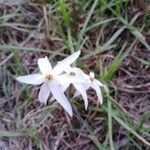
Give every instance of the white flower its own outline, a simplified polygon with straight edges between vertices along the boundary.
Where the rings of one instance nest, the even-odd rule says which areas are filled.
[[[103,102],[103,99],[100,87],[104,87],[106,90],[106,88],[101,82],[96,79],[95,78],[94,72],[90,72],[89,75],[85,75],[87,74],[81,72],[82,74],[81,75],[86,81],[87,82],[83,83],[84,89],[85,91],[89,89],[89,88],[93,88],[96,92],[98,99],[102,105]],[[80,95],[80,93],[81,92],[77,91],[76,92],[74,95],[74,97],[76,97]]]
[[[38,59],[38,64],[41,74],[34,74],[22,76],[15,78],[20,82],[29,84],[36,85],[42,84],[38,97],[39,101],[46,104],[47,102],[47,100],[51,92],[53,96],[62,106],[68,113],[71,117],[73,115],[72,108],[69,102],[64,94],[62,89],[61,89],[59,80],[64,80],[59,77],[59,74],[63,72],[66,68],[65,67],[70,65],[72,63],[79,57],[80,53],[80,51],[78,51],[65,59],[64,58],[65,62],[59,63],[52,69],[51,65],[47,57]]]
[[[81,69],[74,67],[73,68],[69,66],[67,66],[65,70],[66,73],[63,74],[59,76],[60,80],[59,80],[61,84],[62,90],[64,91],[68,88],[70,84],[74,84],[72,85],[78,90],[79,94],[81,94],[83,98],[85,106],[85,109],[87,109],[88,105],[88,103],[86,91],[84,88],[83,83],[85,83],[85,79],[81,76],[81,72],[84,72]]]

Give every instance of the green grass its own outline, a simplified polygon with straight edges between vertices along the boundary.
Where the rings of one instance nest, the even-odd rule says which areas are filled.
[[[0,7],[0,75],[0,133],[1,141],[5,142],[4,138],[7,138],[7,143],[11,143],[11,138],[17,138],[18,144],[27,145],[27,149],[57,149],[59,146],[61,149],[73,147],[74,149],[93,148],[101,150],[137,149],[142,150],[143,148],[148,150],[150,146],[150,126],[148,122],[149,118],[148,88],[147,79],[149,75],[147,71],[150,65],[148,52],[150,48],[148,41],[147,28],[149,27],[147,14],[145,11],[135,12],[137,6],[128,0],[94,0],[67,1],[61,0],[40,2],[40,0],[27,2],[23,1],[15,2],[0,0]],[[94,71],[99,80],[108,85],[109,93],[103,88],[102,91],[104,98],[104,104],[101,106],[96,105],[96,98],[91,96],[88,110],[84,111],[83,101],[76,99],[70,100],[74,109],[74,118],[69,118],[62,108],[56,102],[52,102],[47,106],[42,106],[37,102],[37,98],[39,87],[26,85],[22,85],[15,80],[15,76],[38,72],[36,60],[40,57],[48,56],[52,64],[78,50],[82,50],[82,54],[76,64],[86,72]],[[135,87],[133,94],[131,88],[123,88],[123,84]],[[130,80],[138,77],[143,78],[140,83],[138,78],[134,83]],[[145,91],[145,95],[139,95],[137,94],[141,91]],[[19,141],[24,136],[26,140]],[[144,78],[146,83],[141,83]],[[122,145],[122,139],[126,143]]]

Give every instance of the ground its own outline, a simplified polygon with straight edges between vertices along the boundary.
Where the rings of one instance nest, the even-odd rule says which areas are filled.
[[[149,47],[150,39],[150,20],[150,2],[147,0],[140,1],[134,0],[88,0],[76,1],[60,0],[19,0],[1,0],[0,3],[0,149],[5,150],[27,150],[31,149],[56,150],[117,150],[150,150],[150,45]],[[81,50],[81,55],[75,64],[86,73],[94,71],[97,79],[107,86],[110,92],[108,92],[101,88],[104,99],[104,103],[100,106],[94,91],[88,91],[89,104],[87,112],[84,109],[84,104],[81,98],[70,98],[69,100],[73,107],[74,114],[72,118],[68,116],[62,107],[56,101],[50,102],[45,106],[38,102],[38,94],[40,86],[33,86],[19,83],[16,79],[17,76],[34,73],[38,71],[37,61],[39,58],[47,56],[53,65],[77,50]],[[65,95],[72,95],[73,88]]]

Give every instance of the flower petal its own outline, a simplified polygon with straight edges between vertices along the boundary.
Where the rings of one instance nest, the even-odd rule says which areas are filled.
[[[43,83],[42,75],[40,74],[32,74],[30,75],[20,76],[16,78],[19,82],[26,83],[27,84],[38,85]]]
[[[69,78],[71,81],[71,83],[86,83],[86,81],[81,77],[77,75]]]
[[[44,84],[42,85],[38,96],[38,100],[46,105],[48,97],[49,97],[50,93],[50,91],[48,83],[44,82],[46,83],[42,83]]]
[[[74,86],[77,90],[78,91],[79,91],[83,98],[85,106],[85,110],[87,110],[88,104],[87,96],[86,89],[81,85],[83,84],[79,84],[75,83],[73,84]]]
[[[73,98],[79,97],[80,96],[80,92],[77,90],[76,90],[73,96]]]
[[[61,84],[60,86],[63,92],[65,92],[68,87],[69,87],[70,83],[68,82],[65,84]]]
[[[93,83],[96,85],[101,86],[105,86],[98,80],[96,79],[95,78]]]
[[[76,67],[74,68],[75,72],[78,76],[79,77],[84,80],[86,84],[89,83],[87,84],[91,84],[91,81],[89,75],[88,75],[85,73],[79,68]]]
[[[95,77],[95,76],[94,72],[90,72],[89,75],[89,77],[94,79]]]
[[[73,114],[72,108],[69,102],[63,92],[59,85],[57,83],[55,84],[53,80],[53,84],[52,82],[49,87],[51,91],[53,96],[62,106],[72,118]]]
[[[103,87],[108,94],[109,92],[109,88],[105,85],[103,85]]]
[[[60,87],[61,85],[63,90],[64,88],[63,92],[64,91],[68,88],[71,83],[71,81],[66,73],[61,75],[55,76],[55,78],[58,82],[60,85]]]
[[[82,51],[78,51],[74,53],[61,61],[58,62],[56,66],[55,66],[53,70],[55,74],[59,74],[64,71],[68,70],[68,68],[79,56],[81,52]]]
[[[95,79],[93,83],[95,85],[97,85],[103,87],[108,94],[109,92],[109,90],[107,86],[103,84],[99,81]]]
[[[42,74],[50,74],[52,71],[52,67],[47,57],[43,58],[39,58],[38,61],[38,65],[40,70]]]
[[[96,92],[98,99],[102,105],[103,102],[103,98],[102,95],[101,90],[98,85],[91,85],[91,86]]]
[[[78,75],[72,76],[67,74],[63,74],[55,77],[56,79],[61,85],[65,84],[69,85],[68,84],[70,85],[72,83],[86,83],[86,81],[79,76]]]
[[[58,75],[64,72],[68,72],[66,71],[70,70],[70,66],[69,65],[63,66],[63,64],[57,64],[53,69],[53,73],[56,75]]]
[[[65,65],[69,65],[73,63],[79,56],[81,52],[82,51],[78,51],[74,53],[69,56],[61,61],[58,62],[58,65],[60,63]]]
[[[52,102],[56,99],[52,96],[49,101]]]

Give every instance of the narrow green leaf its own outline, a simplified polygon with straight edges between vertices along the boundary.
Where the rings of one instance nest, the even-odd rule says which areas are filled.
[[[78,37],[77,46],[76,44],[76,49],[79,49],[83,36],[86,30],[88,24],[91,18],[92,14],[93,14],[99,0],[95,0],[89,12],[84,24]]]
[[[49,50],[43,49],[32,47],[31,48],[27,47],[22,47],[11,45],[0,45],[0,50],[3,51],[13,51],[11,50],[16,49],[18,51],[29,51],[40,52],[44,52],[52,54],[58,54],[56,55],[66,56],[66,55],[59,52],[64,49],[66,48],[64,46],[62,49],[53,51]]]
[[[112,37],[103,45],[102,49],[107,49],[118,37],[125,29],[127,27],[124,26],[122,27],[114,33]]]
[[[110,148],[112,150],[114,150],[113,142],[112,133],[112,115],[111,117],[112,111],[112,107],[111,109],[112,106],[111,101],[108,100],[107,102],[108,112],[108,129],[109,133],[108,131],[109,136]]]
[[[120,52],[116,57],[113,62],[112,62],[108,68],[107,72],[105,73],[104,78],[105,80],[109,80],[112,79],[112,78],[118,69],[122,62],[128,55],[128,54],[133,48],[133,47],[135,44],[137,40],[136,38],[133,43],[129,46],[125,52],[123,52],[127,44],[128,43],[124,43],[124,44]]]
[[[126,129],[130,132],[140,140],[148,146],[150,147],[150,143],[147,141],[135,131],[130,127],[122,120],[120,118],[113,114],[113,118]]]
[[[63,0],[58,0],[58,5],[60,9],[60,11],[63,17],[66,27],[70,27],[70,17],[71,19],[69,12],[66,7],[65,5],[65,1]]]

